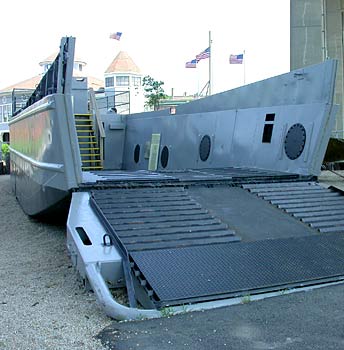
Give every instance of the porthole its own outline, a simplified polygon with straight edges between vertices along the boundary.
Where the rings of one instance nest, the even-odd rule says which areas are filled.
[[[140,146],[138,143],[135,147],[134,152],[134,162],[137,163],[139,162],[140,158]]]
[[[286,135],[284,145],[285,152],[288,158],[292,160],[294,160],[298,158],[302,153],[304,149],[306,141],[306,131],[303,125],[299,123],[297,123],[290,127]]]
[[[200,143],[199,148],[199,154],[200,158],[202,161],[206,161],[209,158],[211,146],[211,140],[210,136],[206,135],[204,135]]]
[[[161,152],[160,160],[161,162],[161,166],[164,168],[166,168],[168,164],[169,156],[169,150],[167,146],[164,146]]]

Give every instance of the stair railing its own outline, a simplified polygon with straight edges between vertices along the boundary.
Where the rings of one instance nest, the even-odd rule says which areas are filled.
[[[99,111],[97,106],[94,89],[89,87],[90,112],[91,111],[94,117],[96,122],[95,125],[97,138],[99,143],[100,153],[101,164],[103,167],[104,155],[104,149],[105,137],[106,137],[104,128],[101,120]]]

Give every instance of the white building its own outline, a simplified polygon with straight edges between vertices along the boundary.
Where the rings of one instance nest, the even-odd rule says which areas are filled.
[[[144,111],[144,93],[142,85],[142,75],[140,69],[126,52],[120,51],[109,66],[105,72],[105,92],[107,96],[115,94],[116,96],[116,105],[119,113],[138,113]],[[130,111],[126,108],[121,109],[121,96],[120,92],[127,92],[130,91]],[[124,99],[129,94],[123,94]],[[123,100],[123,105],[128,106]]]

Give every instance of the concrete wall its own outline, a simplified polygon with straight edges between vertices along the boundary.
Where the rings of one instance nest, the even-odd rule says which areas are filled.
[[[291,17],[290,24],[290,48],[290,54],[291,70],[318,63],[327,58],[334,58],[338,60],[338,67],[336,85],[334,100],[340,107],[333,132],[333,136],[344,138],[344,113],[343,108],[344,100],[343,77],[343,22],[344,0],[290,0],[291,9],[290,13]]]

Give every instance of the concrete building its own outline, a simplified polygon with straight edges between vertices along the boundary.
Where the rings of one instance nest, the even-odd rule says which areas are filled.
[[[344,36],[344,0],[290,0],[290,58],[291,70],[318,63],[328,58],[334,58],[338,60],[338,67],[335,94],[335,103],[340,105],[335,127],[333,131],[333,137],[344,138],[344,97],[343,74],[344,52],[343,44]]]

